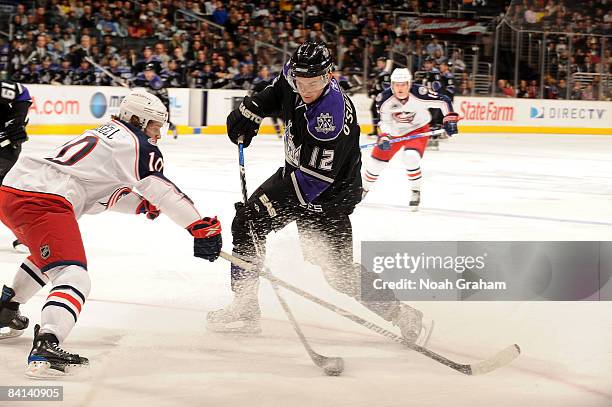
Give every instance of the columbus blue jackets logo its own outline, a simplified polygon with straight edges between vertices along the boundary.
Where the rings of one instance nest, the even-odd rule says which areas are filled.
[[[392,114],[394,121],[401,123],[412,123],[416,114],[416,112],[396,112]]]
[[[334,131],[336,128],[333,121],[333,116],[329,113],[321,113],[317,118],[317,127],[315,127],[315,130],[322,133],[327,134]]]
[[[40,247],[40,254],[42,259],[45,260],[49,258],[51,254],[51,251],[48,245],[44,245]]]

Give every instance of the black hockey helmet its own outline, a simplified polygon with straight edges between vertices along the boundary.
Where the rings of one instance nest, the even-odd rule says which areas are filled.
[[[309,40],[299,46],[292,56],[289,62],[289,67],[292,73],[292,75],[302,77],[314,77],[324,75],[330,72],[333,66],[331,53],[327,47],[323,42]]]

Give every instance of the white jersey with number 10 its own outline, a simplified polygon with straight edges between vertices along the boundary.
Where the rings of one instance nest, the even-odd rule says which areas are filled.
[[[24,154],[4,179],[3,185],[25,191],[58,195],[71,202],[77,219],[83,214],[96,214],[108,209],[129,213],[134,213],[144,198],[157,207],[176,223],[184,228],[201,218],[192,201],[163,175],[164,160],[159,148],[141,131],[123,121],[113,120],[94,129],[85,131],[82,135],[57,148],[54,152],[42,157],[36,157]]]

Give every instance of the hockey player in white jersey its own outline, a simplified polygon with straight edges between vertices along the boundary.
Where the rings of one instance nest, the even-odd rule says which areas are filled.
[[[453,111],[452,103],[448,97],[437,93],[424,86],[412,84],[412,76],[409,70],[405,68],[396,68],[391,75],[391,87],[378,95],[377,99],[380,115],[379,127],[380,131],[376,147],[372,151],[371,158],[367,161],[363,179],[363,197],[367,194],[389,162],[398,151],[403,150],[403,158],[409,181],[411,192],[410,208],[416,210],[420,202],[420,187],[422,175],[420,165],[429,137],[425,137],[393,143],[389,142],[393,139],[430,131],[429,124],[432,118],[429,108],[439,108],[444,116],[443,125],[445,131],[450,137],[458,132],[457,125],[460,116]]]
[[[152,220],[162,212],[194,236],[194,255],[214,262],[221,250],[221,226],[217,218],[202,217],[191,200],[163,175],[164,160],[156,143],[168,127],[168,112],[160,100],[149,92],[134,90],[121,101],[119,114],[110,121],[75,138],[45,157],[22,156],[5,178],[0,191],[0,218],[30,250],[30,255],[20,266],[13,280],[12,287],[4,286],[0,300],[0,327],[12,329],[8,336],[20,334],[28,325],[28,319],[19,313],[19,305],[27,301],[45,285],[50,284],[51,290],[42,309],[41,326],[36,325],[33,346],[29,356],[26,375],[33,377],[61,376],[89,363],[86,358],[65,351],[58,346],[66,340],[78,317],[90,291],[90,280],[87,270],[87,262],[77,220],[82,214],[97,214],[108,210],[136,214],[144,214]]]

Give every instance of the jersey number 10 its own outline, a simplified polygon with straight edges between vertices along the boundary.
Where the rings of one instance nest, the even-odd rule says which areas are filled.
[[[62,148],[55,158],[47,158],[45,159],[59,165],[72,166],[87,156],[95,147],[99,141],[98,137],[92,136],[87,136],[64,146]]]

